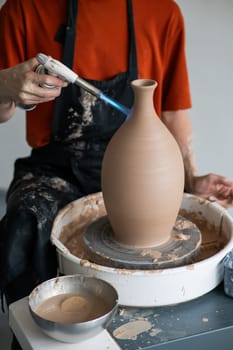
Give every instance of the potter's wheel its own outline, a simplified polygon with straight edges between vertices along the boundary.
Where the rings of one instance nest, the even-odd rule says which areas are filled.
[[[201,235],[200,231],[195,224],[181,216],[178,216],[169,240],[163,244],[158,246],[146,248],[137,248],[124,245],[115,240],[112,228],[107,216],[106,215],[91,223],[84,233],[83,238],[85,248],[91,260],[96,263],[111,267],[133,269],[142,269],[146,270],[151,269],[158,269],[179,266],[191,262],[193,257],[196,256],[198,249],[201,244]]]
[[[223,280],[223,266],[222,261],[225,256],[233,247],[233,219],[224,208],[192,195],[184,194],[181,205],[180,215],[195,223],[201,232],[202,239],[201,246],[191,263],[169,268],[151,269],[132,269],[111,267],[92,262],[84,252],[82,237],[89,226],[95,221],[106,214],[102,193],[96,193],[81,198],[70,203],[60,211],[55,220],[52,228],[51,241],[57,248],[59,267],[59,272],[63,274],[82,274],[102,279],[113,285],[119,293],[119,305],[142,307],[150,307],[175,304],[191,300],[209,292]]]

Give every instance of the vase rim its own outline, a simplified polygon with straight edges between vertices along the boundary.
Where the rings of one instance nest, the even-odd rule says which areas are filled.
[[[131,84],[134,87],[143,87],[145,88],[149,87],[147,88],[156,87],[158,85],[157,81],[156,81],[152,79],[136,79],[132,81]]]

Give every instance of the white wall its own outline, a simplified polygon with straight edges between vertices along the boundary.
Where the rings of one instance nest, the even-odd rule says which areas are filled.
[[[4,188],[8,186],[11,179],[13,175],[13,164],[16,158],[24,156],[29,154],[29,148],[25,141],[25,119],[23,111],[17,111],[16,115],[11,120],[6,123],[0,124],[0,184],[0,188]]]
[[[197,163],[201,172],[217,172],[233,179],[233,167],[231,161],[231,153],[233,149],[233,142],[232,131],[233,125],[232,102],[233,88],[232,84],[233,80],[233,71],[232,67],[233,57],[233,43],[232,39],[233,27],[232,15],[233,11],[233,0],[194,0],[190,1],[184,0],[177,0],[182,10],[185,19],[187,36],[187,54],[190,76],[193,105],[193,107],[190,113],[193,124],[194,134],[194,140]]]
[[[176,0],[181,8],[185,18],[187,37],[187,54],[190,76],[193,105],[190,115],[193,123],[194,135],[194,141],[196,152],[197,163],[201,173],[212,172],[216,172],[227,176],[233,179],[233,167],[231,163],[231,153],[233,149],[233,144],[232,129],[233,123],[232,119],[233,71],[232,65],[233,59],[233,43],[232,39],[233,31],[233,23],[232,19],[233,7],[233,0]],[[5,124],[0,124],[0,162],[1,166],[0,187],[7,187],[12,176],[13,162],[16,157],[23,156],[29,153],[29,149],[24,140],[25,136],[25,131],[24,114],[19,111],[12,120]],[[4,1],[0,0],[0,4]]]

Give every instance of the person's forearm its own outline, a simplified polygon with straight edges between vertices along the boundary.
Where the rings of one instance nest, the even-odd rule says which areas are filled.
[[[162,119],[164,123],[172,134],[176,140],[180,148],[182,155],[184,163],[185,175],[185,192],[192,192],[194,178],[199,175],[198,174],[197,168],[195,163],[195,159],[192,138],[192,128],[191,121],[188,114],[187,110],[179,110],[177,111],[164,111],[162,114]]]
[[[10,119],[13,115],[15,111],[15,103],[11,97],[10,99],[8,92],[7,88],[8,88],[10,83],[9,80],[9,74],[7,74],[7,70],[1,70],[0,73],[0,123],[2,123]]]
[[[8,120],[12,117],[15,111],[15,102],[10,100],[8,101],[2,101],[2,103],[0,98],[0,123],[6,122]]]

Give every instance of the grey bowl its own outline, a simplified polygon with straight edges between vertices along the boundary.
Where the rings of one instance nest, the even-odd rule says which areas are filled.
[[[106,329],[117,311],[118,303],[118,296],[117,292],[113,286],[103,280],[92,277],[86,277],[83,275],[67,275],[48,280],[39,285],[33,290],[29,296],[29,309],[34,320],[44,333],[53,338],[60,341],[70,343],[77,343],[96,335],[105,329]],[[43,318],[36,313],[37,308],[46,300],[51,297],[61,294],[65,294],[68,293],[88,293],[103,298],[110,306],[110,310],[101,316],[92,320],[78,323],[62,323],[50,321]]]

